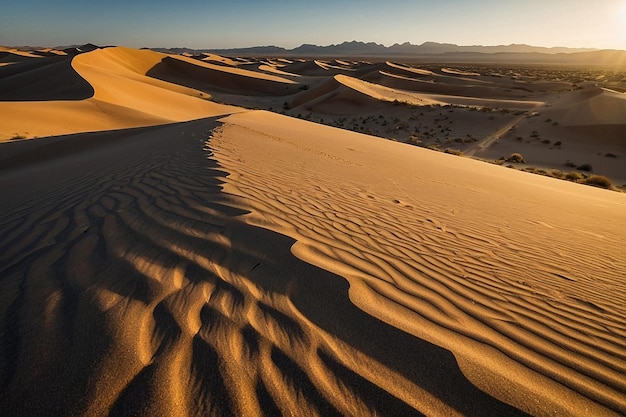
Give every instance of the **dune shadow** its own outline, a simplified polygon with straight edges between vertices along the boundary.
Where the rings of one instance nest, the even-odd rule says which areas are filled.
[[[475,387],[462,373],[453,354],[446,350],[385,323],[364,312],[351,302],[348,295],[349,285],[344,278],[300,260],[291,254],[291,248],[296,242],[292,238],[238,221],[233,225],[232,244],[238,259],[252,258],[237,264],[245,267],[234,271],[246,276],[269,292],[287,294],[299,311],[318,326],[333,335],[408,379],[465,415],[479,415],[510,416],[527,414],[489,395]],[[341,365],[332,366],[337,373],[346,372]],[[258,264],[254,271],[246,270],[245,266]]]
[[[230,376],[223,376],[221,334],[238,331],[242,339],[250,363],[239,366],[258,366],[258,357],[265,351],[287,385],[325,415],[341,414],[306,370],[276,344],[264,351],[260,345],[269,343],[244,313],[254,308],[265,325],[285,334],[276,336],[296,347],[310,343],[302,324],[271,305],[253,301],[239,281],[229,282],[218,270],[250,282],[265,293],[288,296],[297,309],[319,328],[392,370],[465,415],[526,415],[477,388],[463,375],[452,353],[374,318],[351,303],[348,294],[349,284],[344,278],[296,258],[291,252],[295,239],[245,222],[245,200],[225,193],[220,184],[228,174],[212,154],[204,151],[206,136],[183,135],[182,131],[207,133],[218,125],[214,118],[163,127],[72,136],[74,143],[99,137],[87,146],[75,146],[70,158],[60,153],[22,172],[24,184],[37,180],[47,191],[27,198],[7,186],[5,197],[18,199],[17,204],[2,205],[0,251],[0,291],[4,297],[0,308],[2,344],[0,348],[0,378],[3,388],[0,405],[3,415],[44,415],[47,409],[67,415],[68,407],[87,408],[88,398],[101,390],[93,365],[109,359],[119,333],[139,331],[140,317],[125,311],[143,311],[153,327],[150,343],[136,345],[151,355],[150,363],[129,371],[129,380],[109,406],[110,415],[123,415],[126,409],[140,414],[167,384],[156,376],[182,340],[186,313],[201,296],[200,328],[190,342],[189,379],[179,379],[197,394],[191,401],[208,412],[232,413],[236,401],[227,387]],[[418,411],[314,346],[324,366],[380,415],[423,415]],[[276,392],[267,379],[259,378],[252,386],[265,413],[278,410]],[[115,311],[122,311],[122,320],[114,321]],[[210,295],[196,295],[209,287]],[[6,183],[0,171],[0,188]],[[98,300],[106,295],[108,304]],[[37,159],[36,149],[30,156]]]
[[[25,101],[79,100],[83,100],[92,97],[95,92],[92,86],[74,70],[71,64],[73,56],[55,56],[30,60],[5,66],[0,66],[0,101],[18,102]]]
[[[232,72],[233,68],[216,69],[202,66],[203,62],[198,60],[198,65],[179,59],[171,57],[165,57],[162,61],[149,70],[146,75],[154,78],[207,92],[214,92],[253,95],[282,96],[292,94],[298,90],[299,84],[288,84],[266,79],[257,78]]]

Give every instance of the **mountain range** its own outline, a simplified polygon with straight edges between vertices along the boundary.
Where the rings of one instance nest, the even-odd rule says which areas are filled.
[[[481,53],[485,54],[504,53],[540,53],[549,54],[589,52],[598,50],[591,48],[541,47],[522,44],[516,44],[492,46],[484,46],[480,45],[464,46],[447,43],[427,42],[417,45],[406,42],[401,44],[397,43],[389,47],[373,42],[347,41],[340,44],[334,44],[326,46],[321,46],[310,44],[304,44],[292,49],[288,49],[276,46],[259,46],[243,48],[221,49],[160,48],[151,48],[158,51],[172,53],[182,53],[211,52],[221,54],[255,54],[302,55],[313,55],[317,56],[330,55],[383,55],[387,56],[459,53]]]
[[[204,53],[213,53],[229,56],[248,56],[310,58],[383,58],[417,62],[461,63],[570,65],[621,70],[626,70],[626,50],[602,50],[590,48],[543,47],[521,44],[486,46],[477,45],[467,46],[446,43],[428,42],[417,45],[407,42],[387,47],[373,42],[347,41],[340,44],[324,46],[304,44],[292,49],[275,46],[260,46],[244,48],[222,49],[162,48],[150,48],[156,51],[174,54],[186,53],[196,55]]]

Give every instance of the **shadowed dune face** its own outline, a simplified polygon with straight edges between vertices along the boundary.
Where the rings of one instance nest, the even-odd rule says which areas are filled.
[[[94,95],[94,88],[73,69],[71,65],[72,57],[64,56],[55,56],[50,58],[34,59],[21,63],[0,67],[0,101],[38,101],[61,100],[84,100]]]
[[[162,61],[149,70],[146,75],[159,79],[207,91],[228,92],[233,94],[250,95],[289,95],[298,90],[298,84],[288,79],[277,76],[235,68],[223,67],[192,59],[184,60],[180,57],[165,57]]]

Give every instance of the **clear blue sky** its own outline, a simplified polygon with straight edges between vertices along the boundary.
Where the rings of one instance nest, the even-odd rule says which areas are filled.
[[[274,45],[292,48],[303,43],[326,45],[356,40],[386,44],[409,42],[418,45],[426,41],[446,42],[464,45],[492,45],[523,43],[541,46],[558,46],[626,49],[626,0],[412,0],[314,0],[302,1],[273,0],[257,1],[241,0],[219,1],[184,0],[176,1],[154,0],[99,0],[0,0],[0,45],[10,46],[25,45],[56,46],[91,42],[100,45],[123,45],[131,47],[185,46],[195,48],[225,48],[266,45]]]

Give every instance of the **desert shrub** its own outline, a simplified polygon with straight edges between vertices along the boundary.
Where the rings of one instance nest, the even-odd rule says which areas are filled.
[[[550,144],[551,142],[550,140],[546,139],[545,139],[541,141],[543,142],[542,143],[546,144]]]
[[[505,159],[506,162],[519,163],[525,163],[525,161],[523,157],[520,153],[512,153],[509,157]]]
[[[462,151],[450,148],[446,148],[444,151],[444,153],[460,156],[463,155]]]
[[[562,144],[562,142],[561,141],[557,141],[553,144],[556,146],[561,146]]]
[[[589,164],[583,164],[577,167],[577,169],[581,171],[585,171],[588,172],[592,171],[592,166]]]
[[[419,138],[419,137],[415,135],[412,135],[408,138],[407,143],[408,143],[416,146],[422,144],[422,142]]]
[[[568,180],[573,181],[578,181],[584,178],[580,173],[573,171],[575,172],[570,172],[564,177]]]
[[[10,138],[15,140],[19,139],[24,139],[27,137],[21,134],[17,133],[12,137]]]
[[[616,154],[612,153],[608,152],[610,153],[606,153],[605,156],[608,157],[617,158],[618,156]]]
[[[607,177],[599,175],[592,175],[582,181],[584,184],[609,189],[611,189],[612,185],[611,181]]]
[[[561,179],[565,178],[565,176],[566,174],[559,170],[555,169],[549,171],[548,175],[555,178]]]

